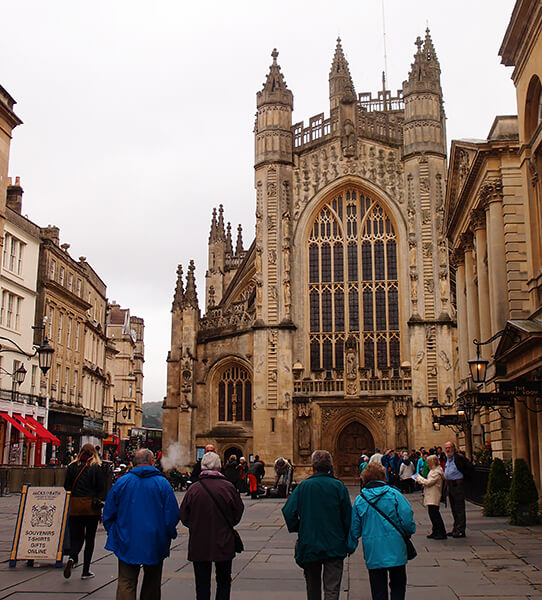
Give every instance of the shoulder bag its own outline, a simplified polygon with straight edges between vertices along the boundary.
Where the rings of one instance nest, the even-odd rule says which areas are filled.
[[[411,540],[411,537],[407,535],[382,511],[374,504],[367,499],[363,492],[360,492],[360,494],[367,503],[373,508],[385,519],[399,532],[403,539],[405,543],[407,552],[407,559],[410,560],[414,559],[417,555],[417,552]]]
[[[234,538],[235,552],[240,553],[244,551],[244,545],[239,533],[233,526],[228,519],[214,496],[204,483],[202,479],[200,479],[199,482],[210,496],[218,510],[227,524],[231,530],[233,534]]]
[[[76,477],[72,486],[72,495],[71,495],[69,512],[70,516],[100,516],[102,503],[97,498],[91,497],[73,497],[73,491],[75,490],[77,482],[79,478],[88,465],[86,462],[85,464]]]

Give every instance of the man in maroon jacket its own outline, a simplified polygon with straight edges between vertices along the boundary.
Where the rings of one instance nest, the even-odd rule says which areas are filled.
[[[232,560],[235,556],[235,543],[232,529],[241,519],[244,509],[244,505],[235,487],[220,474],[221,462],[219,456],[213,452],[208,452],[203,457],[201,463],[201,473],[198,481],[192,484],[185,495],[180,508],[180,519],[189,530],[188,560],[192,561],[195,575],[196,593],[196,600],[210,600],[212,562],[215,562],[217,587],[216,600],[230,600]]]

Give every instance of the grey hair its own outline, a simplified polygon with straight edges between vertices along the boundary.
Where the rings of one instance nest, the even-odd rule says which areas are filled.
[[[134,457],[134,466],[143,465],[151,465],[154,460],[154,456],[153,452],[149,449],[144,448],[137,451]]]
[[[317,450],[312,453],[311,458],[311,463],[314,469],[319,472],[329,472],[332,467],[332,458],[330,453],[326,450]]]
[[[201,470],[203,471],[207,470],[208,471],[219,471],[221,468],[221,460],[219,456],[214,452],[206,452],[202,458],[201,465]]]

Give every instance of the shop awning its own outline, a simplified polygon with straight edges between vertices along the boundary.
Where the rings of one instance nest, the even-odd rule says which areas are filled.
[[[13,415],[22,422],[34,432],[37,436],[43,440],[47,440],[48,443],[52,442],[56,446],[60,446],[61,444],[60,440],[50,432],[40,423],[30,415],[26,415],[23,417],[19,415]]]
[[[103,440],[103,445],[113,445],[117,446],[120,445],[120,438],[119,436],[114,434],[110,434],[104,439]]]
[[[33,443],[38,442],[38,438],[30,433],[25,427],[16,420],[6,413],[0,412],[0,417],[4,418],[7,421],[18,430],[22,433]]]

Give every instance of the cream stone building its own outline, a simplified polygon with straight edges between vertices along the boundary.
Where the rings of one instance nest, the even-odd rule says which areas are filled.
[[[109,432],[118,434],[125,439],[129,437],[130,430],[134,427],[141,427],[142,421],[144,342],[144,322],[142,318],[130,315],[130,309],[121,308],[119,304],[113,302],[108,306],[107,325],[107,334],[111,348],[108,352],[107,371],[111,378],[110,400],[112,410],[108,410]]]
[[[49,419],[50,429],[61,441],[61,460],[65,460],[87,441],[99,445],[105,434],[102,414],[106,387],[105,368],[105,337],[106,287],[83,256],[76,260],[69,255],[69,244],[60,244],[60,232],[57,227],[49,226],[40,230],[41,240],[38,279],[38,296],[36,308],[36,322],[40,324],[45,316],[47,336],[55,350],[52,367],[42,383],[49,398]],[[39,344],[42,340],[42,332],[36,331],[35,343]]]
[[[305,123],[293,123],[293,98],[278,64],[276,50],[263,89],[258,93],[255,138],[256,229],[254,242],[245,250],[240,229],[235,246],[222,207],[212,215],[203,316],[196,291],[192,261],[185,280],[180,266],[172,309],[172,336],[168,362],[168,385],[163,409],[164,449],[179,441],[185,465],[195,460],[197,449],[212,442],[221,454],[259,454],[268,464],[281,455],[292,459],[301,474],[307,471],[311,452],[318,447],[332,451],[337,475],[344,478],[356,477],[358,456],[377,447],[411,448],[443,441],[433,429],[429,403],[436,398],[443,406],[454,402],[452,355],[454,332],[454,309],[450,291],[448,246],[443,227],[446,168],[446,134],[439,62],[428,29],[424,39],[416,39],[416,50],[407,80],[394,96],[384,87],[374,98],[370,93],[356,94],[342,46],[339,39],[329,75],[329,116],[318,114]]]

